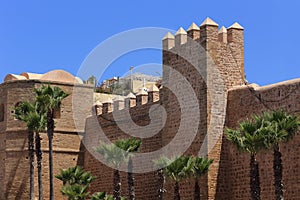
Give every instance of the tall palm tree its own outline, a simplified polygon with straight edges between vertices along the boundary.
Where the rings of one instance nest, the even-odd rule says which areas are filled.
[[[113,174],[113,183],[114,189],[113,194],[114,200],[121,200],[121,193],[120,195],[121,189],[120,173],[118,169],[118,168],[122,162],[126,161],[128,157],[128,153],[115,145],[116,144],[107,144],[100,142],[100,144],[99,146],[95,148],[95,151],[104,157],[109,164],[113,165],[114,169],[115,167]]]
[[[194,193],[194,200],[200,200],[200,191],[199,182],[199,178],[208,172],[209,168],[213,161],[213,159],[204,158],[200,157],[191,157],[192,161],[192,167],[191,171],[192,175],[193,176],[195,180]]]
[[[54,122],[54,114],[55,110],[60,108],[63,99],[67,97],[69,95],[60,88],[58,87],[51,87],[49,84],[48,86],[42,85],[42,87],[35,90],[37,103],[38,103],[39,109],[46,113],[47,113],[47,131],[49,150],[49,172],[50,200],[54,199],[53,175],[53,156],[52,143],[55,125]]]
[[[170,160],[164,156],[158,159],[153,161],[156,168],[158,168],[156,172],[157,176],[158,176],[157,189],[157,198],[158,200],[162,200],[163,199],[163,195],[166,190],[164,189],[165,179],[165,175],[164,171],[165,167],[169,165],[170,164]]]
[[[134,176],[132,170],[133,166],[132,159],[130,153],[135,152],[137,152],[140,147],[142,143],[143,142],[139,139],[134,138],[131,138],[127,139],[119,140],[115,142],[116,146],[120,148],[129,153],[128,156],[129,157],[128,164],[128,186],[129,198],[130,200],[134,200],[135,199],[134,184]]]
[[[282,169],[282,161],[281,157],[282,155],[280,151],[279,144],[280,143],[289,141],[297,132],[300,124],[298,117],[294,115],[290,115],[283,110],[281,111],[265,112],[257,118],[260,120],[264,120],[267,122],[264,130],[265,140],[265,144],[267,149],[273,149],[274,153],[273,163],[274,177],[274,183],[276,200],[283,200],[284,198],[283,192]]]
[[[256,160],[256,156],[257,152],[264,148],[263,135],[260,131],[263,126],[263,121],[257,120],[251,119],[253,120],[245,120],[239,124],[239,128],[235,130],[231,129],[226,129],[225,134],[228,140],[234,144],[241,150],[250,153],[250,188],[251,196],[252,200],[260,200],[260,194],[261,190],[260,185],[259,168],[259,164]]]
[[[167,177],[171,178],[175,183],[174,184],[174,200],[180,200],[179,182],[184,179],[190,176],[190,174],[192,166],[192,161],[189,156],[184,156],[186,157],[181,157],[175,158],[175,160],[168,165],[164,170]]]
[[[38,167],[38,180],[39,196],[39,200],[43,199],[42,176],[42,168],[41,163],[42,157],[40,141],[40,137],[39,133],[45,130],[46,126],[46,118],[45,114],[40,112],[37,107],[36,103],[25,102],[21,102],[15,109],[15,117],[20,120],[25,122],[27,124],[28,132],[28,146],[30,162],[30,200],[34,200],[34,131],[36,135],[36,151]]]

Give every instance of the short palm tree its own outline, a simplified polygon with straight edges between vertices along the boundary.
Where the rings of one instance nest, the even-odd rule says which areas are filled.
[[[208,172],[209,168],[213,161],[213,159],[204,158],[200,157],[191,157],[192,161],[192,166],[191,170],[192,176],[193,176],[195,180],[194,193],[194,200],[200,200],[200,191],[199,182],[199,178],[204,175]]]
[[[267,122],[264,130],[265,138],[265,144],[267,149],[273,149],[274,153],[273,163],[274,177],[275,182],[274,183],[276,200],[283,200],[284,198],[283,192],[282,169],[282,161],[281,157],[282,155],[279,147],[279,143],[286,142],[293,138],[293,136],[297,133],[300,123],[298,117],[294,115],[290,115],[283,110],[281,111],[265,112],[257,118],[260,120],[264,120]]]
[[[112,195],[105,194],[107,193],[105,192],[96,192],[98,193],[94,193],[91,197],[91,200],[112,200],[114,199]],[[125,200],[125,198],[123,197],[121,197],[121,200]]]
[[[39,199],[41,200],[43,199],[42,176],[42,163],[41,165],[42,157],[41,146],[40,142],[41,138],[39,133],[45,130],[46,126],[46,115],[38,110],[37,105],[36,103],[24,102],[20,102],[17,107],[16,105],[15,112],[15,117],[19,120],[23,121],[27,124],[28,132],[28,146],[30,162],[30,200],[34,200],[34,132],[36,135],[36,152],[38,167],[37,165],[38,171],[38,181],[39,195]]]
[[[116,146],[120,148],[129,153],[128,156],[128,186],[129,198],[130,200],[134,200],[135,199],[134,184],[134,176],[132,171],[133,165],[130,153],[135,152],[137,152],[140,147],[142,143],[143,142],[139,139],[134,138],[131,138],[127,139],[119,140],[115,142]]]
[[[89,194],[88,189],[91,183],[95,178],[89,173],[91,172],[86,172],[79,166],[75,166],[64,170],[60,169],[60,174],[55,176],[55,177],[63,182],[63,185],[61,189],[61,193],[64,195],[68,196],[68,200],[82,200],[86,198]]]
[[[61,193],[66,196],[68,196],[68,200],[84,200],[89,196],[88,187],[89,186],[84,186],[77,184],[73,184],[75,185],[66,185],[61,188]]]
[[[172,162],[164,169],[166,176],[173,180],[175,182],[174,185],[174,200],[180,200],[179,182],[184,179],[189,177],[190,175],[191,170],[192,166],[192,161],[189,156],[184,156],[186,157],[181,157],[175,158],[173,162]]]
[[[250,186],[251,196],[252,200],[260,200],[260,194],[261,190],[260,185],[259,168],[259,164],[256,160],[256,155],[260,150],[264,148],[263,135],[260,131],[263,126],[263,120],[257,120],[251,119],[253,120],[245,120],[239,124],[239,128],[235,130],[231,129],[226,129],[225,134],[228,140],[234,144],[242,151],[250,153]]]
[[[106,192],[99,192],[95,193],[91,196],[91,200],[108,200]],[[113,197],[111,197],[111,200],[113,200]]]
[[[155,166],[157,169],[156,173],[157,173],[158,178],[157,189],[157,198],[158,200],[162,200],[163,199],[163,195],[166,190],[164,188],[165,180],[165,176],[164,169],[170,164],[170,160],[164,156],[158,159],[153,161]]]
[[[95,151],[104,157],[108,163],[112,165],[115,168],[113,173],[113,183],[114,189],[113,194],[114,200],[121,200],[121,193],[120,195],[121,189],[120,173],[118,169],[118,168],[122,162],[126,161],[128,157],[128,153],[115,145],[116,144],[107,144],[100,142],[100,144],[99,146],[95,148]]]
[[[77,184],[84,185],[88,185],[96,178],[92,176],[90,172],[87,172],[82,169],[82,167],[78,166],[74,166],[76,167],[71,167],[67,169],[63,170],[64,169],[60,169],[60,174],[55,176],[55,177],[63,182],[63,185],[68,185],[66,184],[72,185]]]
[[[49,84],[48,86],[42,85],[42,87],[35,90],[36,96],[36,100],[38,104],[38,107],[41,111],[46,113],[47,117],[47,132],[49,147],[49,176],[50,196],[50,200],[54,199],[53,175],[53,156],[52,143],[55,125],[54,122],[54,114],[55,110],[60,108],[63,99],[67,97],[69,95],[60,88],[58,87],[51,87]]]

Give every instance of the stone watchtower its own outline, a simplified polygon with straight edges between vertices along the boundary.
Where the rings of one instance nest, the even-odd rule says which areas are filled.
[[[1,185],[0,190],[0,199],[29,199],[29,161],[28,154],[27,129],[24,123],[14,118],[14,108],[20,101],[31,101],[34,97],[33,89],[41,86],[42,84],[54,86],[58,86],[70,95],[63,100],[61,108],[56,112],[55,119],[56,126],[53,140],[54,174],[58,174],[61,168],[66,168],[77,165],[83,165],[80,146],[81,138],[78,134],[83,133],[84,125],[84,120],[82,120],[82,124],[76,127],[74,124],[72,102],[72,93],[75,86],[86,99],[90,94],[94,94],[91,86],[83,85],[79,79],[64,71],[60,70],[55,70],[44,74],[38,74],[24,73],[20,75],[10,74],[6,76],[4,83],[0,84],[0,176]],[[48,149],[48,142],[46,133],[41,133],[42,141],[42,152],[43,154],[42,169],[44,197],[45,199],[49,198]],[[61,185],[60,181],[54,180],[55,192],[55,197],[61,199],[60,189]],[[85,115],[84,119],[89,113],[91,105],[87,105],[81,104],[80,108]],[[37,170],[35,167],[35,196],[38,197],[37,178]]]
[[[175,35],[168,33],[163,39],[163,78],[165,85],[175,85],[174,88],[180,88],[181,82],[174,77],[173,69],[183,75],[194,90],[199,106],[193,109],[200,109],[199,119],[199,124],[197,134],[193,141],[191,146],[187,149],[186,154],[192,154],[196,155],[207,156],[215,160],[207,176],[201,179],[201,195],[203,199],[215,199],[217,179],[218,175],[223,131],[225,120],[227,94],[227,90],[235,86],[244,85],[244,47],[243,28],[237,22],[228,28],[223,27],[219,28],[218,24],[208,18],[199,27],[193,23],[186,32],[182,27]],[[165,88],[163,92],[163,96],[162,103],[166,109],[168,117],[162,137],[163,146],[167,145],[175,136],[182,119],[179,98],[183,98],[183,101],[187,104],[191,103],[190,97],[182,95],[180,89],[175,91]],[[183,199],[192,199],[192,180],[181,185]],[[187,140],[182,138],[180,145]],[[172,191],[172,187],[168,187],[168,191]],[[189,127],[194,126],[191,123]]]

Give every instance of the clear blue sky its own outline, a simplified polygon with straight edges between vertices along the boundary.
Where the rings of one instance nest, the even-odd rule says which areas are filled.
[[[140,0],[120,1],[102,1],[98,0],[80,1],[65,0],[61,1],[54,0],[50,1],[21,1],[11,0],[7,1],[1,0],[0,7],[0,80],[2,81],[6,74],[11,73],[19,74],[25,71],[39,73],[43,73],[53,69],[64,69],[75,75],[85,58],[93,48],[106,39],[113,35],[134,28],[149,27],[161,27],[171,29],[177,29],[181,26],[187,29],[192,22],[199,24],[208,16],[221,25],[228,27],[237,20],[245,29],[245,68],[248,81],[263,85],[300,77],[300,55],[299,51],[300,45],[300,26],[299,22],[300,16],[300,1],[294,0],[281,1],[277,0],[267,1],[259,0],[246,1],[236,0],[202,1],[198,0],[182,1],[170,1],[156,0],[146,1]],[[161,52],[152,50],[127,54],[114,62],[103,78],[122,75],[126,72],[131,65],[136,66],[146,63],[161,63]]]

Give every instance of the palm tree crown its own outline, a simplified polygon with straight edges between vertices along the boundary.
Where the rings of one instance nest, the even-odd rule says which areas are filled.
[[[165,168],[165,172],[166,176],[170,178],[176,182],[178,182],[187,177],[191,175],[192,161],[189,156],[184,156],[186,157],[177,157],[171,161],[169,165]]]
[[[37,108],[37,105],[38,104],[25,101],[18,104],[19,105],[15,107],[15,115],[16,119],[23,121],[26,123],[28,130],[36,132],[41,132],[45,130],[46,128],[46,114],[42,112]]]
[[[191,170],[193,177],[198,178],[203,175],[207,173],[209,170],[209,168],[213,161],[213,159],[209,159],[200,157],[191,157],[192,161],[192,166]]]
[[[54,109],[58,108],[61,106],[62,100],[68,96],[70,95],[66,93],[60,88],[58,87],[51,87],[50,85],[44,86],[46,85],[42,85],[42,87],[35,90],[37,102],[39,103],[39,109],[46,111],[54,111]]]
[[[227,139],[237,146],[240,150],[248,152],[252,154],[256,154],[259,151],[264,148],[264,136],[265,135],[261,134],[261,130],[263,127],[263,121],[256,120],[252,121],[246,120],[247,121],[242,121],[239,125],[239,129],[235,130],[231,129],[226,129],[225,136],[226,134]]]
[[[95,150],[97,152],[105,158],[105,160],[116,168],[123,162],[126,161],[128,153],[114,144],[108,144],[100,142],[100,143],[99,147],[96,147]]]
[[[124,150],[125,151],[130,152],[134,152],[138,151],[139,147],[140,148],[142,141],[140,139],[132,138],[128,138],[130,139],[117,140],[115,143],[116,146]]]
[[[290,115],[284,111],[282,110],[280,111],[276,110],[278,111],[268,112],[264,112],[261,116],[257,117],[261,120],[264,120],[267,124],[265,128],[266,129],[264,133],[265,137],[264,141],[265,143],[266,148],[271,148],[274,144],[282,142],[286,142],[293,138],[294,136],[297,132],[300,125],[300,121],[296,115]]]

